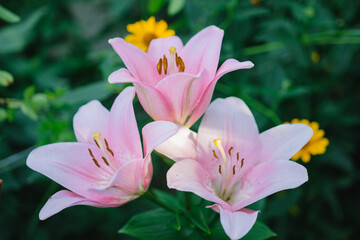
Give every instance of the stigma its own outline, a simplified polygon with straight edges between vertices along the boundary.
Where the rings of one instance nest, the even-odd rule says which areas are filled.
[[[220,139],[217,139],[213,140],[213,141],[215,145],[218,149],[221,155],[223,161],[226,167],[227,163],[227,160],[225,152],[222,146],[222,139],[218,138]]]
[[[178,72],[184,72],[185,70],[185,66],[184,62],[181,57],[177,54],[176,49],[176,48],[172,46],[168,49],[170,56],[169,62],[164,53],[163,58],[160,58],[157,64],[157,70],[160,76],[162,74],[162,70],[164,70],[164,74],[167,75],[169,71],[170,75],[171,74],[175,73],[176,69],[174,68],[177,68]]]

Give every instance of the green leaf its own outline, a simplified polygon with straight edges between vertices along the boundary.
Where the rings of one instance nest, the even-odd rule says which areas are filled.
[[[32,40],[36,33],[33,29],[46,12],[45,8],[41,8],[36,11],[29,17],[20,23],[16,24],[17,25],[8,26],[0,30],[0,53],[13,53],[22,51],[28,43]]]
[[[5,8],[0,4],[0,18],[7,22],[11,23],[15,23],[20,21],[20,17],[14,13],[9,10]]]
[[[26,103],[23,103],[20,109],[21,109],[21,110],[26,116],[35,121],[36,120],[38,119],[38,115],[37,114],[30,104]]]
[[[7,112],[4,108],[0,108],[0,122],[2,122],[6,120],[7,118]]]
[[[1,70],[0,71],[0,86],[5,87],[7,87],[8,86],[14,82],[13,76],[8,72]]]
[[[200,208],[193,208],[189,213],[185,213],[185,214],[190,222],[206,233],[210,235],[211,231],[205,219],[203,210],[200,206]]]
[[[153,189],[152,191],[155,195],[159,201],[163,202],[163,203],[172,207],[177,210],[178,210],[182,211],[186,209],[185,208],[181,203],[178,198],[168,193],[157,189]]]
[[[242,239],[243,240],[262,240],[277,236],[277,234],[275,233],[269,228],[264,224],[258,221],[257,221],[249,232],[249,233],[245,235]]]
[[[177,14],[178,13],[184,8],[186,1],[187,0],[170,0],[169,5],[167,10],[168,14],[168,15],[172,16]]]
[[[253,8],[247,8],[240,10],[236,12],[235,20],[240,21],[244,21],[252,19],[252,18],[264,16],[268,15],[270,12],[269,10],[265,8],[259,7]]]
[[[152,15],[157,13],[164,5],[166,1],[164,0],[149,0],[148,5],[148,12]]]
[[[134,216],[127,222],[125,226],[121,228],[118,232],[129,235],[138,239],[151,240],[160,240],[158,239],[166,240],[185,239],[189,233],[182,231],[178,231],[179,228],[176,214],[167,211],[162,209],[155,209],[142,213],[138,214]]]
[[[24,92],[24,100],[28,102],[29,100],[30,102],[30,100],[35,93],[35,86],[30,86],[26,88]]]

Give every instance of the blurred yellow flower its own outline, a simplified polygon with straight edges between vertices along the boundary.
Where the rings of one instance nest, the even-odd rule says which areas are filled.
[[[320,60],[320,56],[318,52],[317,51],[313,51],[311,54],[311,59],[314,63],[318,63]]]
[[[153,39],[170,37],[176,35],[174,30],[167,29],[168,27],[167,23],[163,20],[156,22],[154,15],[147,20],[141,20],[133,24],[127,24],[127,31],[131,33],[131,34],[125,37],[125,41],[130,43],[147,52],[150,43]]]
[[[326,148],[329,144],[329,140],[328,139],[324,137],[325,132],[321,129],[319,129],[319,124],[316,122],[309,122],[309,120],[305,119],[300,120],[296,118],[291,121],[292,125],[294,123],[302,123],[307,125],[311,127],[313,131],[313,135],[312,137],[306,145],[298,152],[292,157],[292,160],[298,160],[300,157],[304,163],[308,163],[311,159],[311,155],[317,155],[322,154],[326,152]]]

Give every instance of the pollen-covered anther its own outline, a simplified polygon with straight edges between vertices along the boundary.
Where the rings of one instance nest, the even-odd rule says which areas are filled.
[[[89,153],[92,158],[92,159],[96,166],[100,168],[100,166],[98,162],[95,158],[90,148],[88,148]]]
[[[184,72],[185,68],[185,65],[181,57],[176,55],[176,66],[178,67],[179,71],[180,72]]]
[[[159,74],[160,75],[161,75],[162,69],[162,59],[160,58],[158,63],[157,66],[157,70]]]
[[[228,150],[229,155],[231,156],[231,152],[233,149],[233,147],[229,147],[231,148]]]
[[[168,66],[168,61],[165,55],[163,55],[163,60],[164,72],[165,76],[167,74]]]
[[[220,164],[218,170],[220,174],[222,174],[221,170],[221,166]]]

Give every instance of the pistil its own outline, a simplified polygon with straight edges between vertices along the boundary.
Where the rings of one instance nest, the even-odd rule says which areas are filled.
[[[175,47],[171,47],[169,48],[170,58],[170,74],[176,73],[175,72],[175,53],[176,49]]]

